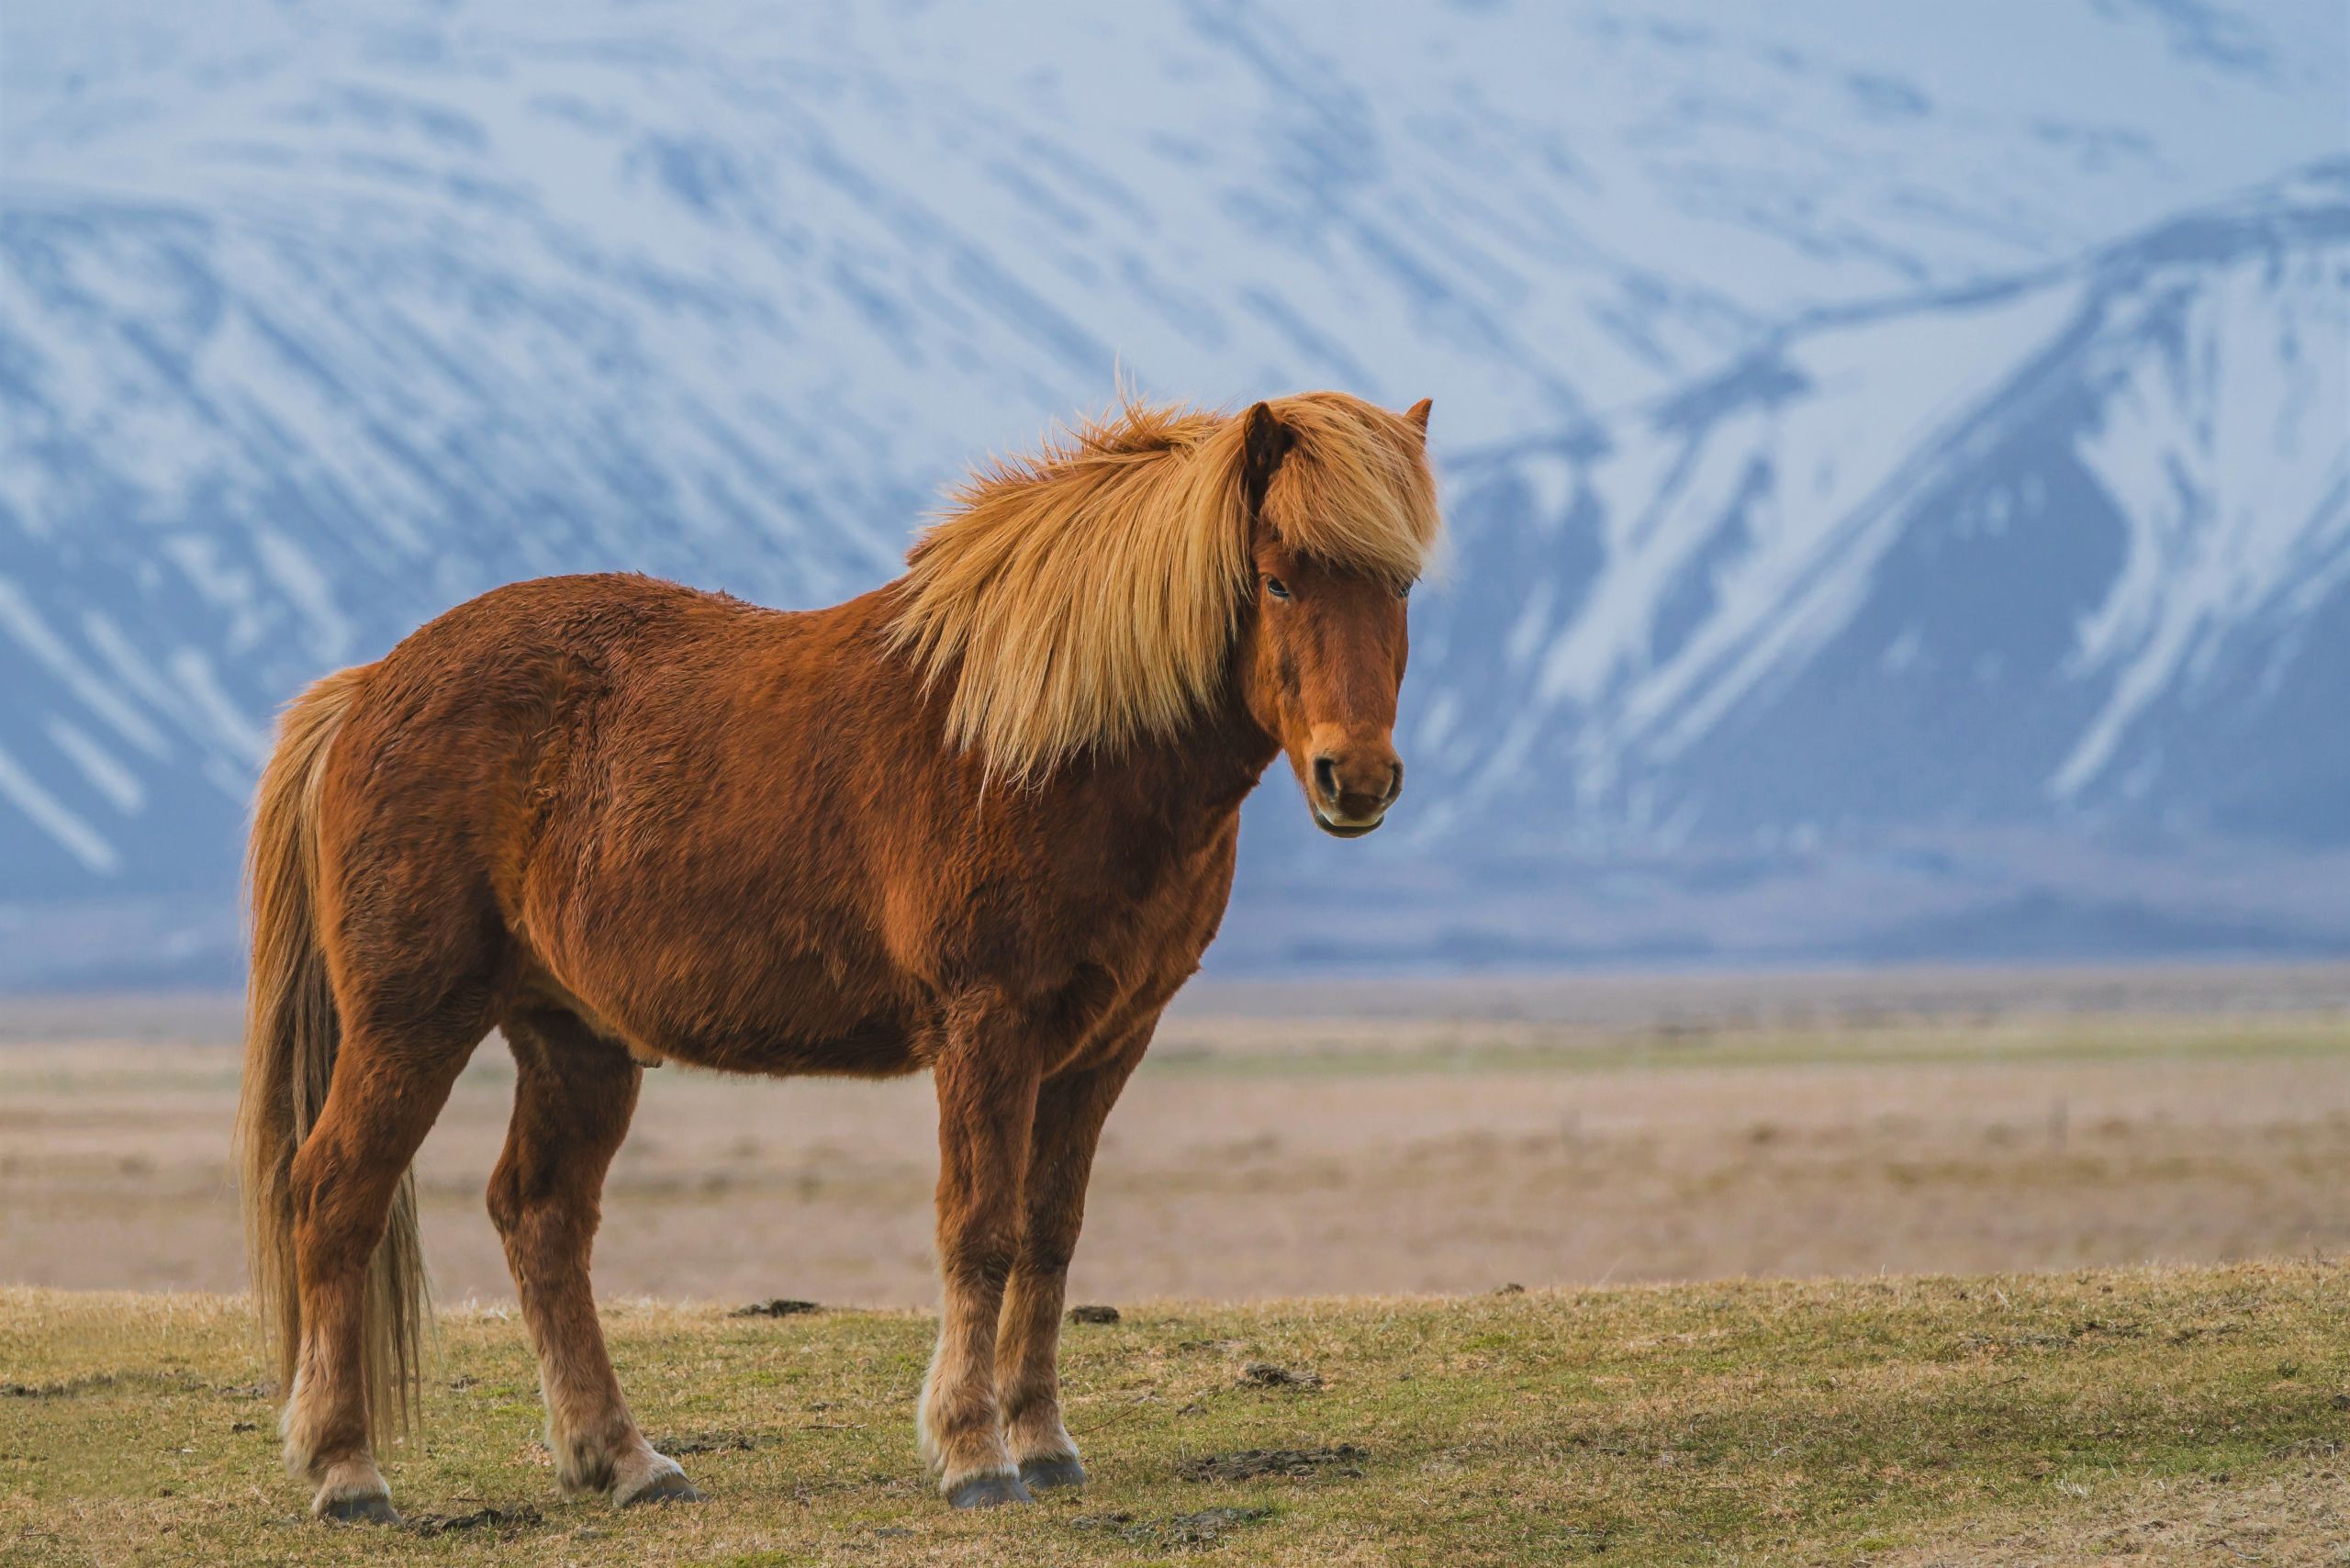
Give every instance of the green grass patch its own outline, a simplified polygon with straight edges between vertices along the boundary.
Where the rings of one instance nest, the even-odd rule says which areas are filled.
[[[919,1315],[833,1311],[776,1319],[732,1319],[721,1309],[615,1303],[606,1325],[639,1419],[709,1495],[698,1507],[625,1513],[554,1495],[520,1324],[491,1311],[443,1318],[421,1437],[384,1457],[405,1529],[333,1531],[306,1519],[306,1493],[276,1469],[274,1417],[244,1302],[213,1297],[0,1291],[0,1562],[1181,1562],[1673,1563],[2001,1560],[2025,1551],[2065,1562],[2216,1530],[2271,1561],[2323,1561],[2350,1437],[2350,1274],[2326,1261],[2053,1276],[1736,1284],[1257,1305],[1127,1305],[1121,1323],[1067,1330],[1068,1416],[1095,1476],[1085,1494],[975,1517],[949,1513],[919,1477],[910,1419],[934,1326]],[[1319,1387],[1252,1385],[1241,1370],[1254,1361],[1319,1374]]]

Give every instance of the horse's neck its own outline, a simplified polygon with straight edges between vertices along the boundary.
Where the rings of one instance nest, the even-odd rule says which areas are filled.
[[[1237,702],[1204,714],[1176,735],[1137,742],[1117,755],[1079,767],[1082,789],[1093,797],[1091,804],[1107,816],[1112,831],[1171,832],[1179,839],[1198,840],[1219,833],[1263,776],[1280,750]]]
[[[1197,801],[1203,812],[1219,816],[1237,811],[1279,754],[1279,744],[1264,734],[1236,700],[1229,703],[1224,711],[1203,717],[1195,733],[1166,742],[1166,749],[1172,754],[1169,769],[1182,777],[1191,799]]]

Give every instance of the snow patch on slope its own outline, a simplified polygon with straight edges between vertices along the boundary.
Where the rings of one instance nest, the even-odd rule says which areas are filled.
[[[2062,283],[1950,309],[1861,321],[1799,338],[1750,363],[1718,390],[1730,406],[1717,413],[1703,390],[1629,432],[1589,476],[1607,520],[1608,563],[1587,598],[1593,609],[1562,631],[1545,659],[1535,692],[1546,703],[1609,708],[1608,721],[1589,734],[1594,750],[1620,749],[1653,734],[1664,757],[1713,722],[1780,661],[1795,659],[1837,630],[1888,541],[1900,499],[1935,474],[1916,461],[2004,382],[2078,308],[2079,286]],[[1662,622],[1680,594],[1702,622],[1684,635]],[[1735,396],[1764,379],[1774,384],[1760,396]]]
[[[110,878],[121,868],[120,856],[107,839],[46,789],[5,749],[0,749],[0,797],[15,807],[31,823],[65,850],[92,873]]]
[[[2322,597],[2350,565],[2350,250],[2239,260],[2218,276],[2160,271],[2114,310],[2109,325],[2131,346],[2156,345],[2108,367],[2111,417],[2079,441],[2080,454],[2131,521],[2126,559],[2105,600],[2082,622],[2075,670],[2111,675],[2111,694],[2049,784],[2057,799],[2075,798],[2109,765],[2129,725],[2162,692],[2195,678],[2225,634],[2244,622],[2280,615],[2295,596]]]

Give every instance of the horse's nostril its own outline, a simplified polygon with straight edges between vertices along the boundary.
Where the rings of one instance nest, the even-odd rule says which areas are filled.
[[[1400,795],[1404,772],[1402,765],[1399,761],[1392,767],[1390,781],[1383,799],[1383,803],[1392,804]]]
[[[1336,803],[1340,794],[1337,772],[1336,758],[1326,755],[1315,757],[1313,764],[1313,773],[1316,788],[1324,800]]]

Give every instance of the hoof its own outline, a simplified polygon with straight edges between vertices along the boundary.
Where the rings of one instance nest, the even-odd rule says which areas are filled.
[[[655,1476],[645,1485],[621,1501],[619,1506],[629,1507],[648,1505],[699,1502],[703,1496],[681,1473],[668,1472]]]
[[[1032,1491],[1061,1487],[1082,1487],[1088,1480],[1087,1471],[1075,1456],[1029,1460],[1020,1465],[1020,1480]]]
[[[342,1524],[398,1525],[402,1518],[385,1494],[376,1493],[335,1498],[321,1505],[316,1510],[317,1517],[329,1523]]]
[[[988,1474],[970,1478],[957,1484],[947,1493],[947,1500],[955,1509],[974,1509],[1013,1504],[1025,1504],[1034,1501],[1018,1475]]]

